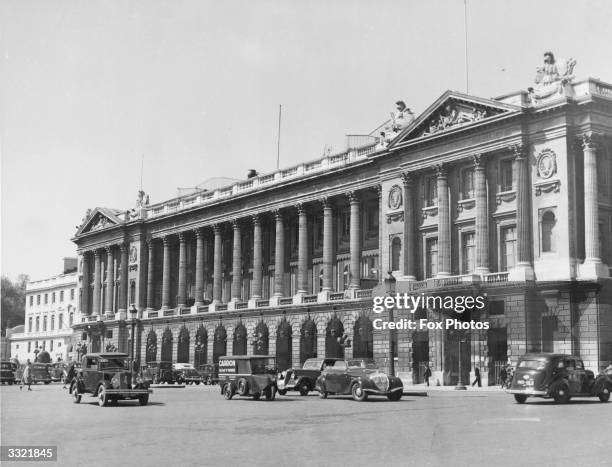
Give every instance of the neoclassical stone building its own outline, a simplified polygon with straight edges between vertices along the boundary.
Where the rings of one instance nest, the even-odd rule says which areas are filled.
[[[264,175],[256,175],[221,189],[194,193],[152,205],[141,192],[135,209],[120,211],[98,207],[89,212],[74,237],[79,256],[78,282],[82,322],[74,326],[93,352],[109,345],[128,351],[132,340],[129,308],[134,304],[138,319],[135,338],[136,360],[215,362],[219,355],[276,354],[281,367],[296,365],[313,355],[374,357],[385,367],[393,354],[396,371],[419,383],[427,363],[443,385],[457,383],[460,357],[464,382],[476,366],[493,385],[499,368],[527,351],[569,352],[582,356],[588,368],[596,370],[612,361],[612,286],[608,265],[612,264],[612,85],[590,79],[569,84],[554,77],[545,86],[559,86],[548,94],[540,88],[488,99],[448,91],[408,125],[370,137],[346,151]],[[372,311],[372,296],[383,294],[386,271],[393,271],[399,293],[485,296],[486,307],[468,318],[491,323],[489,330],[395,330],[374,330]],[[410,317],[395,309],[395,318],[444,319],[444,312],[421,308]]]

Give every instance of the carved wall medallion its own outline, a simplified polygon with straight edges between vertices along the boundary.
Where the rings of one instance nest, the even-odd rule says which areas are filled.
[[[400,186],[395,185],[389,190],[388,201],[388,207],[393,210],[399,209],[402,205],[402,190]]]
[[[552,150],[548,149],[544,149],[538,156],[537,161],[537,172],[539,177],[545,179],[549,178],[556,173],[556,155]]]

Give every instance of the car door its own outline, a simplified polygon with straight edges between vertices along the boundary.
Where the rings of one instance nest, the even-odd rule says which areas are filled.
[[[98,360],[95,356],[86,358],[86,364],[84,369],[83,367],[83,377],[87,391],[91,391],[95,390],[98,382],[98,373],[97,368]]]
[[[575,359],[575,374],[574,378],[576,382],[576,394],[582,394],[590,392],[585,386],[587,386],[587,373],[584,367],[583,361],[579,359]]]
[[[580,360],[580,367],[578,367],[578,359],[570,358],[566,360],[566,367],[570,389],[570,393],[573,395],[580,394],[582,390],[582,386],[584,378],[584,368]]]
[[[326,373],[326,390],[331,392],[340,394],[348,392],[348,377],[347,373],[348,367],[346,361],[335,361],[333,365],[327,368]]]

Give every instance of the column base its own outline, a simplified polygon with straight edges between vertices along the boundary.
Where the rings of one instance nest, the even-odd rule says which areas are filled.
[[[522,263],[524,264],[519,264],[509,272],[508,281],[511,282],[516,282],[535,281],[535,274],[532,265],[527,263]]]
[[[591,259],[587,258],[584,263],[578,266],[578,279],[595,279],[609,277],[610,273],[609,271],[609,267],[599,259]]]

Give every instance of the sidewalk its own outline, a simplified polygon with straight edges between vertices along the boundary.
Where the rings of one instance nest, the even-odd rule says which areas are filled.
[[[465,390],[456,390],[454,386],[433,386],[435,385],[428,386],[424,384],[404,384],[404,389],[403,394],[408,395],[426,396],[430,393],[437,392],[454,392],[459,394],[464,393],[505,393],[506,389],[507,388],[501,389],[499,385],[491,386],[474,387],[467,385]]]

